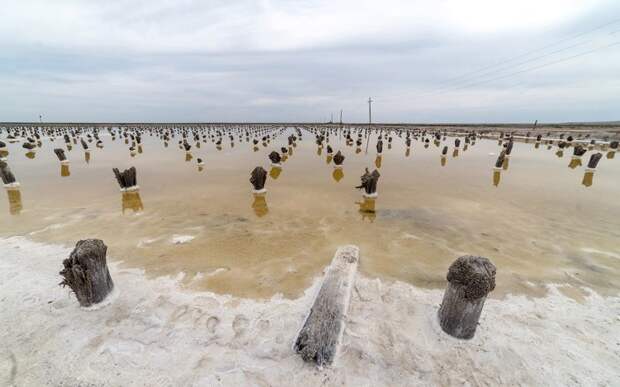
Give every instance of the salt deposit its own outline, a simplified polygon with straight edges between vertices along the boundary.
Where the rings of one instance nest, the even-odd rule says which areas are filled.
[[[356,280],[339,358],[331,368],[319,370],[304,362],[292,350],[293,341],[318,288],[318,280],[299,298],[291,300],[276,296],[268,300],[254,300],[183,289],[177,278],[165,277],[147,280],[140,270],[122,268],[109,256],[111,274],[118,289],[104,307],[87,311],[79,307],[73,295],[58,286],[62,260],[69,255],[71,248],[32,242],[22,237],[0,239],[0,282],[2,289],[0,304],[0,385],[108,385],[112,386],[223,385],[373,385],[614,385],[620,374],[619,297],[602,297],[591,291],[580,290],[584,295],[582,303],[562,295],[563,284],[550,286],[546,297],[535,299],[512,295],[487,301],[476,336],[471,341],[459,341],[444,334],[435,319],[442,292],[438,290],[423,290],[402,282],[386,283],[359,275]]]

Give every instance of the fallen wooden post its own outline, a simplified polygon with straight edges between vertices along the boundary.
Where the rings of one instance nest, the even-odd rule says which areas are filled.
[[[447,274],[448,284],[438,314],[440,326],[445,332],[454,337],[462,339],[471,339],[474,335],[486,297],[495,287],[495,279],[496,269],[492,262],[486,258],[475,256],[462,256],[452,263]]]
[[[295,342],[294,349],[306,362],[313,362],[320,366],[329,365],[334,361],[344,328],[344,319],[346,315],[359,259],[359,248],[352,245],[339,247],[325,274],[322,285]]]
[[[86,307],[102,302],[113,289],[114,285],[107,267],[106,257],[107,247],[101,240],[95,239],[80,240],[68,259],[63,260],[64,269],[59,273],[63,278],[60,286],[69,286],[76,296],[81,306]]]

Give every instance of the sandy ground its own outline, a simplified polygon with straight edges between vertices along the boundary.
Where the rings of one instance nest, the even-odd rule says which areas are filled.
[[[292,343],[318,288],[319,280],[298,299],[290,300],[278,297],[260,301],[186,290],[179,287],[179,278],[146,279],[140,270],[121,269],[117,263],[110,265],[116,289],[106,306],[93,310],[81,309],[69,291],[58,286],[62,259],[69,255],[70,248],[31,242],[19,236],[0,240],[0,386],[219,386],[294,386],[340,385],[363,386],[435,385],[541,385],[566,386],[589,385],[620,385],[620,297],[600,297],[591,291],[580,303],[561,294],[558,285],[550,286],[547,297],[532,299],[516,296],[488,300],[475,338],[470,341],[458,341],[447,336],[440,329],[435,318],[442,292],[418,289],[402,282],[387,284],[375,279],[357,276],[340,353],[333,367],[321,370],[303,362],[292,350]]]

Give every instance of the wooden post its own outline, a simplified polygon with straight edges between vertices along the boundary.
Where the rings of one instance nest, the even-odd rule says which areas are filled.
[[[86,307],[99,303],[104,300],[109,293],[113,290],[114,285],[108,270],[106,260],[107,247],[101,240],[95,239],[80,240],[68,259],[63,260],[64,269],[59,274],[64,278],[60,285],[63,286],[69,286],[76,296],[81,306]]]
[[[368,197],[377,197],[377,183],[380,176],[379,172],[375,169],[373,173],[369,173],[368,169],[366,167],[364,175],[361,176],[361,184],[354,188],[360,189],[364,189],[364,195]]]
[[[10,169],[7,163],[3,161],[0,161],[0,177],[5,187],[9,186],[18,185],[18,184],[14,175]]]
[[[255,193],[263,192],[267,191],[264,188],[267,176],[267,171],[263,168],[261,166],[257,166],[251,173],[250,181],[253,187]]]
[[[438,314],[440,325],[445,332],[454,337],[462,339],[470,339],[474,336],[478,322],[487,294],[495,288],[495,280],[496,268],[487,258],[474,256],[462,256],[452,263],[448,271],[447,277],[448,283]]]
[[[121,189],[121,191],[125,191],[133,189],[137,189],[137,173],[135,167],[132,167],[126,170],[121,173],[117,168],[113,168],[113,171]]]
[[[346,315],[359,259],[359,251],[358,247],[350,245],[339,248],[325,274],[322,285],[299,334],[295,342],[294,349],[306,361],[315,363],[319,366],[329,365],[334,361],[344,328],[344,319]]]

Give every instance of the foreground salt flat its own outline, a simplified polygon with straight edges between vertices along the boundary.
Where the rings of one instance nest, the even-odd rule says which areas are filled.
[[[546,297],[533,299],[517,296],[487,300],[478,332],[472,341],[459,341],[446,336],[437,325],[436,316],[442,293],[437,290],[423,290],[401,282],[387,284],[358,275],[352,297],[340,355],[332,368],[320,370],[306,363],[292,350],[293,342],[318,289],[318,279],[300,298],[292,300],[275,297],[267,302],[186,290],[179,287],[179,278],[146,279],[141,271],[122,269],[117,262],[110,266],[117,290],[107,306],[93,310],[82,310],[72,294],[58,286],[62,259],[69,255],[71,248],[33,242],[21,237],[0,240],[0,325],[0,385],[95,385],[99,386],[268,385],[370,385],[612,385],[620,383],[620,297],[600,297],[591,291],[582,304],[564,296],[552,285]]]

